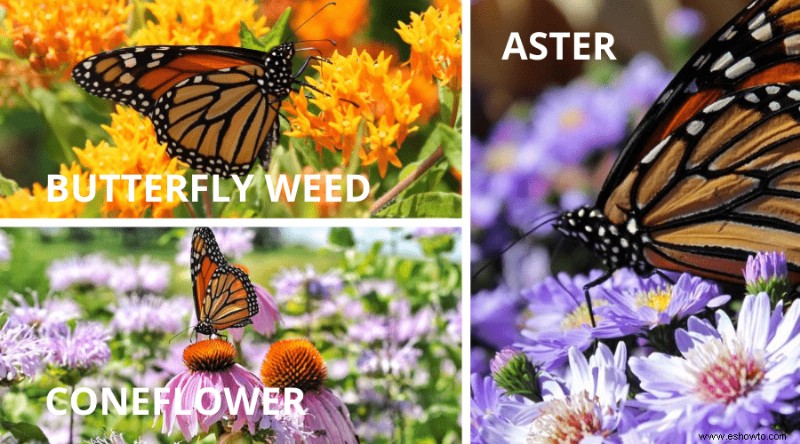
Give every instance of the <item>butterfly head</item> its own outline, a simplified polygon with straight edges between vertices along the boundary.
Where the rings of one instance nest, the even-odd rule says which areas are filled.
[[[642,251],[644,242],[646,237],[639,229],[635,219],[631,218],[623,226],[614,224],[598,209],[590,207],[583,207],[576,210],[562,213],[555,222],[554,227],[567,237],[578,239],[590,248],[596,255],[602,259],[604,265],[613,270],[623,267],[631,267],[636,271],[642,273],[650,271],[652,268],[646,261]]]
[[[217,332],[213,327],[209,321],[205,320],[200,322],[194,327],[194,331],[199,334],[204,334],[202,335],[210,336],[216,334]]]
[[[295,80],[292,70],[292,59],[296,53],[295,48],[293,43],[284,43],[275,47],[267,53],[265,61],[265,81],[270,94],[282,99],[288,96],[291,90],[291,87]]]

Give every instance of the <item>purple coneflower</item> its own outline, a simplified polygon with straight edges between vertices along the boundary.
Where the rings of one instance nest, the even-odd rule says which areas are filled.
[[[649,434],[657,440],[662,438],[685,441],[694,439],[697,433],[722,433],[756,429],[774,424],[776,413],[789,414],[796,412],[797,408],[792,402],[798,395],[796,390],[800,376],[800,304],[793,304],[784,315],[782,300],[772,312],[767,293],[746,296],[738,316],[736,328],[728,315],[720,309],[716,314],[717,325],[715,329],[708,321],[690,317],[687,330],[679,329],[675,335],[681,356],[672,356],[661,353],[653,353],[646,357],[632,357],[630,363],[633,373],[640,379],[643,392],[637,396],[637,403],[650,411],[643,416],[639,431]]]
[[[233,345],[225,340],[217,339],[208,339],[190,345],[184,349],[183,358],[186,370],[172,378],[167,384],[167,402],[162,412],[164,416],[162,433],[171,433],[176,423],[188,442],[202,430],[206,433],[211,426],[226,417],[229,432],[240,431],[246,423],[251,433],[255,433],[257,424],[262,415],[259,405],[249,414],[245,409],[247,402],[240,402],[237,410],[228,402],[229,398],[234,400],[239,396],[249,401],[255,390],[262,390],[263,386],[257,376],[235,363],[237,354]],[[200,391],[209,389],[218,393],[221,401],[216,412],[209,414],[198,411],[196,399]],[[202,405],[209,410],[211,402],[210,395],[206,394],[202,398]],[[229,390],[230,398],[224,394],[225,390]]]
[[[285,339],[273,343],[262,365],[261,372],[262,379],[266,387],[289,388],[297,388],[303,391],[303,398],[301,405],[307,413],[303,416],[303,427],[311,435],[304,441],[313,444],[333,443],[342,444],[356,444],[358,440],[346,406],[334,393],[323,385],[328,374],[322,357],[310,341],[303,339]]]

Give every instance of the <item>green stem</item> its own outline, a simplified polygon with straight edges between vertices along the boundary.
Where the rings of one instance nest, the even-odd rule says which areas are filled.
[[[74,440],[74,413],[72,409],[70,409],[69,433],[69,444],[73,444]],[[74,394],[75,386],[71,384],[70,389],[70,398],[68,399],[71,399]]]

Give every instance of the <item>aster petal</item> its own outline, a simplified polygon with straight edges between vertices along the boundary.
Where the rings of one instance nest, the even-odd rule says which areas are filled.
[[[571,372],[570,376],[571,380],[571,391],[579,392],[584,391],[588,393],[594,393],[595,389],[594,384],[595,382],[588,362],[583,354],[575,347],[570,347],[568,353]]]
[[[797,337],[800,333],[800,304],[794,303],[792,305],[785,315],[782,314],[782,301],[780,301],[775,310],[776,316],[781,314],[782,318],[776,328],[775,333],[766,347],[767,353],[771,354],[782,348],[793,338]],[[774,325],[774,320],[775,316],[773,316],[773,321],[769,324]]]
[[[737,321],[738,325],[737,332],[739,339],[744,346],[748,353],[752,353],[756,350],[762,350],[766,347],[769,335],[769,321],[771,314],[769,298],[768,294],[762,292],[755,296],[750,295],[746,296],[744,301]]]
[[[658,396],[669,395],[672,393],[678,393],[686,391],[693,383],[693,377],[686,372],[682,364],[682,359],[677,357],[671,356],[661,353],[654,353],[646,358],[636,357],[632,357],[629,363],[631,370],[641,381],[641,387],[648,392]]]

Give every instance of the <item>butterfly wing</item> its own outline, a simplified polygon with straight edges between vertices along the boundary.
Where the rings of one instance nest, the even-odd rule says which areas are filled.
[[[259,312],[255,290],[247,274],[237,267],[226,265],[217,269],[212,276],[207,288],[202,311],[214,330],[242,327],[252,322],[250,318]]]
[[[157,101],[149,115],[155,126],[159,142],[166,144],[168,154],[179,158],[198,170],[227,177],[248,172],[255,158],[263,151],[269,151],[277,139],[274,128],[279,127],[278,113],[280,104],[279,98],[269,92],[264,67],[249,64],[198,74],[182,80],[166,91]]]
[[[621,184],[612,190],[604,212],[612,223],[622,225],[634,214],[638,220],[644,241],[644,253],[649,263],[656,267],[684,271],[722,280],[739,281],[748,256],[761,251],[785,251],[793,280],[800,278],[800,88],[780,83],[746,89],[724,96],[702,110],[663,140],[636,165]]]
[[[148,114],[158,99],[173,86],[186,79],[202,73],[239,66],[258,63],[264,59],[264,54],[258,51],[232,47],[218,46],[138,46],[107,51],[90,57],[77,64],[73,69],[72,76],[76,83],[92,94],[128,105],[144,114]]]
[[[800,84],[800,4],[795,0],[756,0],[724,26],[695,53],[667,87],[655,104],[647,113],[630,137],[613,167],[598,197],[598,209],[604,206],[612,190],[625,180],[631,169],[672,132],[685,124],[703,109],[733,92],[755,86],[773,83]]]
[[[219,248],[213,233],[208,227],[198,227],[193,232],[191,248],[190,267],[196,317],[198,321],[202,321],[208,317],[207,304],[207,289],[212,278],[219,268],[227,266],[227,263]]]

